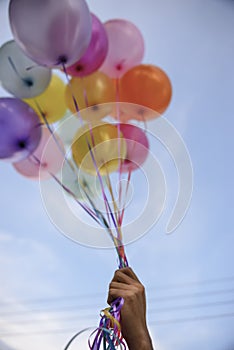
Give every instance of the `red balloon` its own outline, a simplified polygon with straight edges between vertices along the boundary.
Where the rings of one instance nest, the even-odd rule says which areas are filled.
[[[126,159],[122,162],[121,167],[121,172],[127,172],[135,170],[140,167],[140,166],[146,159],[148,154],[149,144],[147,137],[144,131],[140,128],[134,125],[130,124],[120,123],[117,127],[119,128],[123,136],[126,141],[127,148],[127,152]]]

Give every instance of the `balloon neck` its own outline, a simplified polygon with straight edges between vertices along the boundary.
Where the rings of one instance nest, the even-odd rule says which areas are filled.
[[[123,67],[122,64],[117,64],[116,66],[116,70],[119,71],[121,71]]]
[[[32,87],[34,84],[33,80],[30,78],[24,78],[23,80],[24,84],[28,87]]]
[[[24,140],[19,140],[17,144],[20,150],[21,149],[25,149],[27,145],[27,142]]]
[[[76,66],[76,70],[77,72],[81,72],[83,70],[83,66],[80,64]]]
[[[58,58],[57,65],[62,65],[63,66],[67,63],[68,59],[66,55],[60,55]]]

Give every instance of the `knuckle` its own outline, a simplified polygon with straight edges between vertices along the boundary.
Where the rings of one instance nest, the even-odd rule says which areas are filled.
[[[117,279],[119,275],[119,270],[116,270],[114,274],[114,278],[112,279]]]
[[[138,288],[139,288],[139,292],[142,294],[145,294],[145,288],[141,283]]]

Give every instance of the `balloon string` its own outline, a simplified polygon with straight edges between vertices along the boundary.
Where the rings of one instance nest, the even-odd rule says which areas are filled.
[[[104,216],[97,208],[93,201],[87,192],[84,186],[80,185],[83,187],[83,191],[84,191],[86,196],[97,216],[101,221],[106,229],[108,229],[108,233],[109,233],[113,241],[114,241],[114,236]]]
[[[121,214],[119,218],[120,226],[122,226],[123,219],[125,211],[126,202],[127,200],[127,196],[129,188],[130,181],[132,172],[131,169],[128,173],[127,185],[125,193],[125,200],[123,204],[123,208]]]
[[[104,349],[115,350],[118,345],[122,349],[126,349],[126,345],[123,338],[121,334],[120,315],[121,309],[124,303],[124,298],[118,298],[112,302],[111,306],[101,311],[101,319],[98,327],[90,336],[88,342],[89,348],[92,350],[99,350],[102,344]],[[96,335],[92,343],[91,342],[91,336]]]
[[[115,227],[115,228],[117,227],[117,223],[116,222],[113,214],[108,200],[104,189],[103,181],[101,177],[101,175],[97,166],[97,164],[90,145],[89,143],[88,146],[91,156],[92,160],[96,170],[97,174],[98,175],[102,190],[102,193],[107,210],[107,214],[109,211],[110,216]]]
[[[110,217],[117,231],[117,235],[119,235],[117,225],[108,201],[105,191],[102,179],[99,169],[98,169],[96,160],[94,156],[93,151],[91,147],[87,138],[86,139],[86,140],[91,156],[100,183],[103,197],[107,212],[109,223],[110,226]],[[76,110],[80,117],[82,119],[80,115],[80,111],[78,105],[78,104],[73,93],[72,88],[69,77],[68,76],[66,68],[64,63],[62,63],[62,67],[67,79],[71,92],[74,103]],[[90,134],[93,145],[93,149],[95,147],[95,143],[91,127],[89,127]],[[120,142],[118,142],[119,146],[118,145],[119,160],[120,158]],[[118,138],[120,141],[120,129],[118,132]],[[88,103],[87,97],[86,99],[86,103]]]
[[[109,219],[109,215],[108,214],[110,214],[110,217],[118,233],[118,229],[117,220],[115,220],[114,216],[112,211],[107,197],[105,191],[102,177],[98,168],[96,160],[94,156],[93,151],[88,140],[86,136],[86,140],[89,150],[93,163],[95,167],[96,172],[98,176],[102,191],[102,193],[106,209],[106,211]],[[89,130],[94,150],[95,152],[95,142],[91,126],[89,126]],[[105,163],[104,163],[104,159],[103,162],[107,173],[108,175],[108,170]],[[109,220],[109,224],[110,226],[110,222]]]
[[[98,175],[102,190],[105,205],[107,214],[110,213],[110,216],[114,225],[117,235],[117,241],[115,237],[114,242],[114,243],[118,253],[119,257],[120,257],[118,248],[120,245],[123,246],[122,241],[122,236],[121,229],[118,224],[117,217],[115,218],[112,211],[104,189],[103,180],[100,174],[100,172],[97,166],[97,163],[92,150],[89,142],[87,142],[88,146],[92,159],[94,165],[97,173]],[[93,147],[95,147],[95,143],[92,131],[90,127],[90,131]],[[106,172],[107,174],[107,178],[109,178],[109,173],[105,163]],[[119,264],[121,266],[123,265],[121,257]],[[112,188],[110,185],[108,189],[112,190]],[[112,199],[115,204],[114,196],[113,196]],[[112,191],[112,195],[113,195],[113,191]],[[109,221],[109,225],[110,227],[110,223]]]
[[[144,111],[143,113],[142,111],[141,116],[144,126],[144,129],[145,133],[146,133],[148,129],[147,122],[147,121],[144,115]]]
[[[119,200],[119,209],[121,205],[122,191],[122,162],[123,164],[120,154],[121,140],[120,121],[120,103],[119,105],[120,99],[119,78],[117,78],[115,79],[116,91],[116,109],[117,117],[118,125],[117,123],[118,137],[118,146],[119,170],[118,174],[119,178],[118,184],[119,182],[119,192],[118,196]],[[118,215],[119,217],[119,212]]]
[[[100,224],[95,216],[95,213],[89,208],[78,200],[74,193],[58,179],[58,177],[51,172],[47,170],[48,174],[65,190],[68,194],[72,196],[76,203],[80,205],[96,222]],[[43,168],[45,168],[45,164],[41,162],[39,158],[38,159],[35,155],[31,155],[29,159],[32,158],[36,163],[38,165]]]
[[[46,115],[43,111],[38,102],[35,98],[34,101],[34,102],[46,126],[55,142],[61,154],[63,155],[66,162],[74,173],[75,171],[75,169],[73,163],[68,159],[66,154],[63,148],[56,137],[53,130],[52,129],[47,119]]]
[[[62,68],[67,80],[68,84],[72,97],[75,108],[78,115],[78,116],[82,122],[82,124],[84,123],[80,113],[80,110],[77,101],[75,97],[71,83],[68,75],[66,67],[64,63],[60,63],[62,64]],[[92,150],[88,140],[86,136],[86,142],[89,148],[90,153],[96,170],[101,187],[102,191],[102,195],[103,194],[105,193],[103,184],[102,180],[98,167],[96,166],[96,162],[94,162],[94,159]],[[91,130],[89,126],[90,134],[92,129]],[[104,200],[104,201],[106,205],[105,197]],[[93,139],[93,144],[94,142],[94,137]],[[92,135],[91,136],[92,138]],[[94,145],[93,146],[94,148]]]
[[[88,341],[88,346],[90,350],[100,350],[103,344],[103,350],[116,350],[116,347],[120,348],[120,350],[126,350],[127,348],[124,338],[122,337],[120,323],[119,324],[120,316],[120,311],[124,302],[123,298],[118,298],[113,302],[111,307],[103,310],[102,312],[101,319],[99,325],[90,335]],[[69,341],[63,350],[68,350],[69,348],[76,339],[85,332],[93,328],[92,327],[88,327],[76,333]],[[121,304],[118,308],[114,307],[115,304]],[[91,341],[92,336],[94,336],[94,340]]]
[[[87,91],[85,86],[84,85],[84,80],[82,76],[81,78],[80,78],[83,90],[83,94],[86,107],[88,108],[89,106]]]
[[[108,168],[106,168],[106,174],[107,172],[106,181],[107,187],[109,191],[112,201],[115,217],[117,237],[119,241],[123,241],[122,240],[121,228],[118,221],[119,208],[114,197],[113,189],[110,178],[110,175],[108,171]]]
[[[16,67],[16,66],[13,61],[11,57],[9,56],[8,55],[8,60],[13,70],[20,79],[24,82],[28,81],[26,80],[21,76]]]
[[[120,238],[123,236],[120,233],[120,228],[118,224],[117,223],[117,218],[115,219],[109,202],[104,189],[103,179],[102,178],[99,170],[97,164],[93,151],[91,147],[90,143],[86,137],[86,140],[95,169],[99,179],[99,181],[101,185],[102,193],[104,201],[109,222],[109,226],[106,221],[107,220],[104,221],[105,225],[105,226],[109,231],[110,234],[112,238],[118,254],[119,258],[119,265],[121,266],[123,265],[121,256],[119,253],[118,247],[121,245],[122,247],[122,242]],[[114,225],[117,235],[117,240],[110,229],[110,217]],[[89,129],[92,143],[92,146],[95,147],[95,142],[92,130],[92,128]],[[107,178],[109,178],[109,173],[107,168],[106,167]],[[103,215],[102,218],[104,219]],[[113,198],[114,200],[114,195]]]
[[[106,177],[106,184],[108,189],[111,196],[113,206],[115,215],[116,222],[118,223],[119,226],[118,219],[118,215],[117,217],[119,210],[119,209],[115,200],[112,187],[110,179],[109,172],[108,175]]]
[[[122,246],[122,244],[114,235],[103,214],[97,209],[94,203],[91,198],[88,194],[84,187],[84,191],[87,198],[94,210],[96,215],[103,225],[103,226],[107,231],[111,238],[114,244],[117,254],[119,258],[120,264],[121,262],[123,257],[122,256],[120,253],[119,249],[120,243]]]
[[[122,185],[122,170],[123,162],[120,163],[119,172],[119,195],[118,193],[119,197],[119,209],[121,208],[122,202],[122,192],[123,194]],[[121,227],[121,222],[119,220],[120,214],[120,210],[118,213],[118,222]]]
[[[103,198],[106,210],[109,226],[111,221],[110,214],[111,209],[110,208],[108,205],[108,200],[105,191],[102,177],[98,168],[96,160],[93,153],[93,147],[95,153],[95,141],[91,124],[89,124],[89,131],[91,139],[92,144],[92,148],[89,141],[87,137],[86,138],[86,142],[89,149],[90,154],[96,171],[101,188]]]
[[[118,242],[121,242],[121,247],[122,245],[122,241],[123,237],[122,232],[121,225],[119,221],[119,213],[120,211],[114,198],[113,190],[112,187],[109,175],[109,173],[106,179],[107,183],[107,187],[109,190],[111,196],[114,209],[116,221],[118,223],[117,228],[117,234]],[[119,243],[118,246],[120,246]]]
[[[81,116],[79,106],[77,100],[76,100],[74,92],[72,87],[71,82],[68,75],[66,67],[64,63],[61,63],[62,67],[62,69],[66,77],[68,85],[72,98],[77,115],[83,126],[84,122]]]
[[[100,183],[103,197],[106,208],[107,209],[107,197],[106,197],[103,183],[101,175],[96,163],[94,155],[91,147],[87,138],[86,137],[86,142],[88,146],[95,168],[96,172],[98,176],[99,182]],[[82,120],[82,122],[83,124],[83,120],[80,114],[80,111],[75,96],[73,92],[72,86],[64,63],[62,63],[62,68],[68,82],[68,84],[76,110],[80,119]],[[91,137],[93,140],[93,147],[95,147],[94,143],[94,139],[91,131],[92,129],[90,125],[89,129]],[[109,216],[109,210],[107,210],[107,213]],[[110,220],[109,223],[110,225]]]
[[[109,225],[105,225],[107,229],[111,231],[109,226],[110,226],[110,219],[111,219],[117,232],[117,237],[119,236],[118,227],[110,206],[109,202],[106,195],[104,187],[102,178],[99,170],[97,164],[96,160],[94,156],[93,151],[87,138],[86,139],[86,140],[92,160],[95,167],[96,172],[101,186],[102,194],[106,208],[107,216],[108,214]],[[80,114],[80,112],[77,101],[76,100],[67,71],[64,63],[60,63],[62,64],[62,68],[68,82],[68,85],[70,89],[75,108],[78,114],[83,123],[83,120]],[[114,243],[117,250],[120,262],[120,266],[124,265],[123,264],[123,257],[119,255],[119,249],[118,251],[119,243],[120,243],[118,239],[117,240],[113,234],[112,233],[113,240],[114,238]],[[95,147],[94,136],[93,138],[92,129],[91,127],[89,128],[93,146],[94,147]],[[105,224],[107,224],[106,219],[103,217]]]
[[[85,211],[88,214],[100,225],[106,229],[110,236],[113,242],[116,249],[117,255],[118,253],[119,260],[121,263],[122,257],[118,249],[120,243],[113,234],[104,217],[101,212],[97,209],[96,208],[93,202],[86,192],[85,192],[93,208],[93,210],[85,205],[77,199],[77,198],[73,192],[58,179],[58,177],[51,172],[47,170],[47,171],[50,175],[67,193],[72,196],[76,203],[80,205]],[[45,164],[41,162],[39,158],[38,158],[34,155],[30,156],[30,158],[35,161],[35,163],[41,167],[45,167]]]
[[[119,225],[118,220],[118,208],[116,204],[116,206],[117,210],[113,211],[115,212],[115,220],[114,224],[117,236],[117,244],[116,246],[118,250],[120,248],[118,247],[123,247],[122,238],[122,234],[121,225]],[[112,195],[113,206],[115,207],[116,202],[114,198],[111,182],[110,183],[109,189],[112,193],[111,197]],[[119,266],[122,266],[122,259],[120,259]],[[108,170],[107,169],[107,179],[109,176]],[[111,210],[111,214],[113,217],[113,214]],[[109,205],[109,202],[108,203]]]
[[[93,327],[88,327],[76,333],[69,341],[65,347],[64,350],[68,350],[68,349],[75,339],[83,333],[87,331],[87,330],[91,330],[92,328]]]

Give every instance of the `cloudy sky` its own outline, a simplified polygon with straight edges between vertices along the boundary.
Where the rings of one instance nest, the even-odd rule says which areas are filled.
[[[184,220],[172,234],[166,235],[166,227],[178,193],[178,180],[174,162],[163,147],[157,154],[156,147],[151,149],[160,157],[159,161],[164,171],[167,188],[167,194],[164,211],[156,225],[141,238],[125,247],[130,264],[146,287],[148,306],[148,324],[157,350],[196,350],[232,350],[234,346],[234,285],[233,224],[234,168],[233,164],[234,130],[233,84],[234,80],[234,41],[233,37],[234,5],[233,0],[175,0],[115,1],[100,0],[95,2],[88,1],[89,9],[103,21],[114,18],[125,18],[135,23],[144,35],[145,45],[144,63],[155,64],[166,71],[173,85],[173,98],[165,116],[183,138],[191,158],[194,176],[192,201]],[[99,311],[106,306],[107,287],[117,266],[117,259],[114,249],[97,249],[74,243],[59,232],[50,221],[43,205],[39,183],[30,181],[18,175],[9,163],[1,162],[0,167],[0,328],[0,350],[38,350],[42,348],[46,350],[62,349],[71,336],[78,330],[97,325],[99,318]],[[0,45],[12,38],[9,27],[7,11],[8,1],[1,0],[0,5]],[[83,349],[87,334],[74,345],[75,350]],[[136,192],[135,202],[140,204],[144,194]],[[1,96],[7,96],[6,92],[0,89]]]

